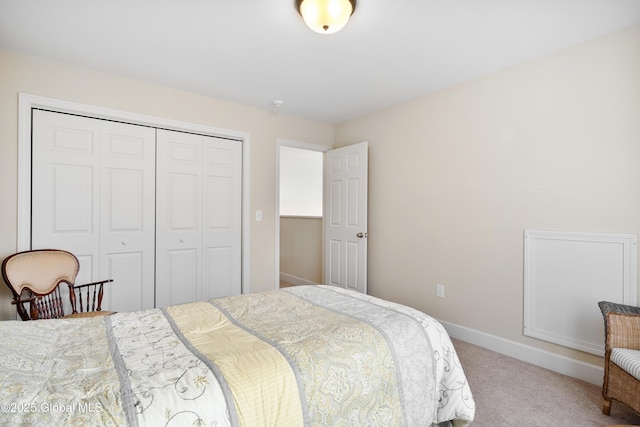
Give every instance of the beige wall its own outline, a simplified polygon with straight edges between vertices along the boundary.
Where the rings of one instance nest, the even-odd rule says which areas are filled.
[[[369,293],[412,306],[444,320],[483,332],[594,363],[600,359],[523,336],[523,229],[540,230],[640,233],[640,26],[636,27],[511,68],[336,127],[336,147],[367,140],[370,144],[369,183]],[[446,284],[446,298],[435,298],[435,283]]]
[[[260,208],[263,213],[263,221],[251,223],[251,286],[252,292],[275,288],[275,149],[276,137],[331,146],[334,140],[334,126],[290,117],[212,98],[71,65],[40,59],[0,50],[0,201],[0,260],[17,250],[17,117],[19,92],[69,101],[250,133],[251,143],[251,213]],[[0,288],[0,320],[15,316],[15,309],[7,302],[10,294],[3,284]],[[265,107],[272,101],[265,99]]]
[[[280,272],[313,282],[318,284],[322,283],[322,218],[286,217],[281,217],[280,222]]]

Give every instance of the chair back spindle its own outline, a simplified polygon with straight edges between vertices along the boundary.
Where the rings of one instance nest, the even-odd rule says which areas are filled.
[[[84,304],[83,299],[82,290],[78,290],[78,298],[80,302],[80,310],[78,311],[83,312],[84,310]],[[88,304],[88,299],[87,302]]]
[[[98,290],[97,302],[98,306],[97,311],[101,310],[101,306],[103,298],[103,283],[100,283]]]

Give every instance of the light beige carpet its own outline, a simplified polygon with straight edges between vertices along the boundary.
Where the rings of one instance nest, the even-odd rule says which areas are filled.
[[[618,402],[613,402],[610,416],[602,415],[601,387],[597,386],[526,363],[459,340],[454,340],[454,344],[469,382],[476,404],[476,415],[472,427],[501,426],[570,426],[574,427],[601,426],[620,424],[640,425],[640,416]]]

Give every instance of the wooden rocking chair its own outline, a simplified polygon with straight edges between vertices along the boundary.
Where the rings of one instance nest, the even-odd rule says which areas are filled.
[[[109,311],[102,311],[101,307],[103,295],[103,287],[105,283],[112,282],[111,279],[76,286],[75,282],[79,267],[78,259],[72,253],[62,250],[50,249],[19,252],[8,257],[2,262],[2,274],[5,282],[13,294],[12,304],[16,305],[19,316],[23,320],[49,319],[81,317],[89,317],[114,314]],[[71,313],[65,315],[65,305],[62,298],[60,288],[63,283],[68,284]],[[29,303],[29,309],[25,308],[25,303]]]

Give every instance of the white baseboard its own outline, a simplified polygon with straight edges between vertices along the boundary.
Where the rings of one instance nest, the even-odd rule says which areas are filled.
[[[500,353],[531,364],[593,384],[601,386],[603,381],[604,371],[603,367],[579,361],[530,346],[512,341],[482,332],[447,322],[440,321],[451,337]]]
[[[317,285],[318,283],[292,275],[280,272],[280,280],[297,285]]]

